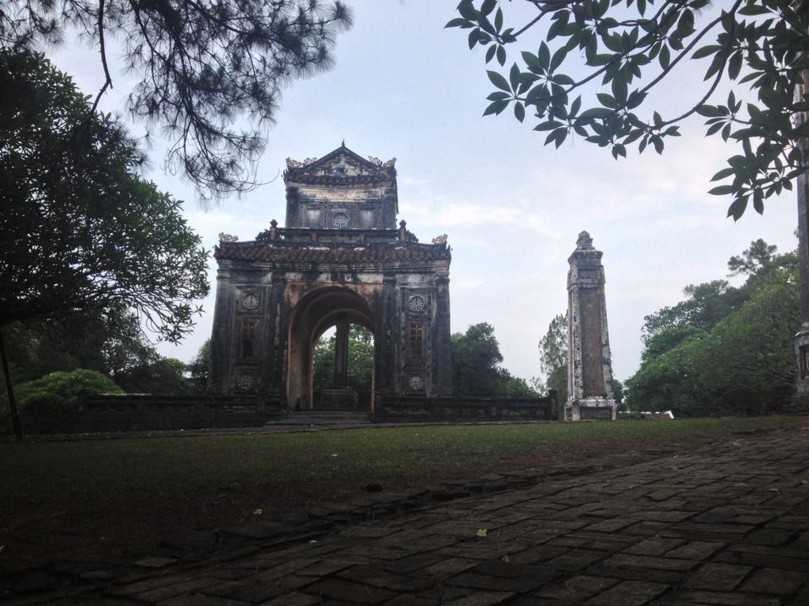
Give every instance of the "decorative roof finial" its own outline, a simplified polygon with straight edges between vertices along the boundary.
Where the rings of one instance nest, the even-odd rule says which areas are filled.
[[[341,147],[344,148],[346,147],[345,143],[345,139],[343,138]]]
[[[578,237],[577,244],[577,250],[594,250],[591,237],[587,231],[581,231]]]

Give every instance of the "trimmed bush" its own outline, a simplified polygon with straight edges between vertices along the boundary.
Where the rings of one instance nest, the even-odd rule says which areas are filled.
[[[100,372],[84,369],[77,369],[72,371],[58,371],[50,373],[40,378],[20,385],[17,391],[21,418],[27,430],[41,432],[62,428],[67,431],[76,412],[79,398],[85,395],[116,394],[124,393],[110,378]]]

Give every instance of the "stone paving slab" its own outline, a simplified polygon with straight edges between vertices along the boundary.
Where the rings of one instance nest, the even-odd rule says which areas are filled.
[[[12,605],[77,604],[196,606],[379,604],[396,606],[524,604],[661,605],[704,604],[770,606],[809,604],[809,430],[796,429],[749,435],[690,449],[650,450],[589,462],[581,467],[494,475],[461,485],[456,483],[325,508],[290,527],[256,526],[173,539],[152,554],[131,562],[67,561],[20,572],[18,578],[0,577],[0,602]]]

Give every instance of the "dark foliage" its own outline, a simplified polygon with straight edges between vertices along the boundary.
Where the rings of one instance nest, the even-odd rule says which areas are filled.
[[[0,47],[7,49],[28,49],[60,42],[69,27],[99,49],[99,68],[107,77],[99,96],[113,83],[113,71],[128,71],[138,76],[138,83],[127,98],[130,115],[159,128],[173,139],[166,162],[183,173],[197,185],[201,197],[220,197],[255,186],[252,166],[265,147],[264,130],[275,118],[281,91],[290,81],[330,67],[332,60],[331,51],[336,33],[351,26],[350,11],[339,1],[324,3],[317,0],[218,0],[180,1],[128,0],[113,3],[102,0],[9,0],[0,11]],[[124,65],[111,65],[110,39],[123,46]]]

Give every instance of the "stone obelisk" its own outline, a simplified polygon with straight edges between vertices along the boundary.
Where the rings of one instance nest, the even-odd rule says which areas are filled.
[[[589,234],[584,231],[579,234],[576,249],[569,258],[568,288],[569,298],[568,319],[568,399],[565,405],[565,420],[575,421],[590,419],[616,420],[617,406],[613,396],[611,361],[604,287],[605,283],[604,268],[601,262],[602,253],[594,248]]]

